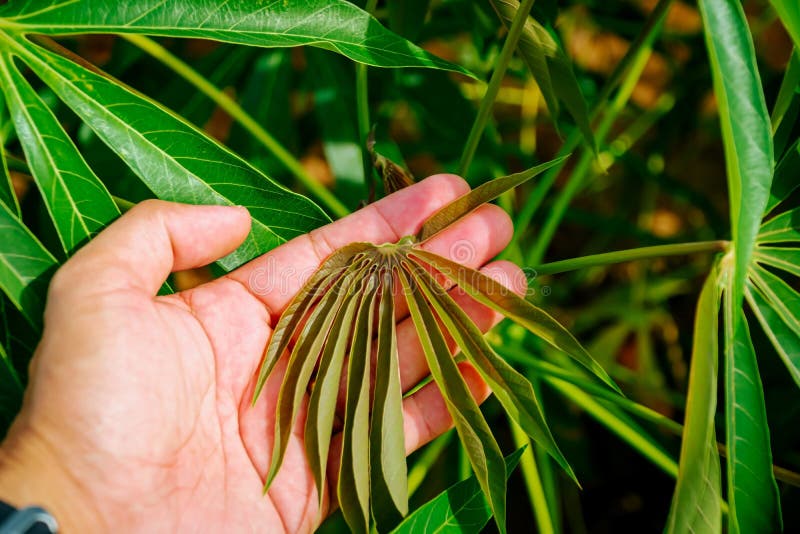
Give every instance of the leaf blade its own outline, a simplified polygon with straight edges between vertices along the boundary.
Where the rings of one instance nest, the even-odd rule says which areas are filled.
[[[45,205],[54,224],[65,252],[70,256],[80,246],[119,216],[120,212],[104,185],[89,167],[54,115],[17,69],[10,54],[4,53],[0,55],[0,79],[17,133]]]
[[[458,285],[468,291],[472,297],[525,327],[554,347],[566,353],[615,391],[620,392],[619,388],[602,367],[591,356],[570,332],[543,310],[535,306],[506,288],[493,279],[475,270],[442,257],[420,249],[415,249],[412,254],[418,256],[453,280],[457,281]]]
[[[680,456],[678,478],[665,530],[667,534],[684,533],[718,533],[722,529],[719,455],[717,450],[714,423],[716,407],[718,341],[718,325],[719,295],[715,269],[707,278],[699,299],[695,319],[695,328],[684,429]]]
[[[300,234],[305,233],[327,222],[327,216],[311,201],[280,186],[176,115],[111,78],[25,40],[15,38],[14,51],[116,153],[159,198],[179,202],[246,206],[250,211],[253,223],[250,235],[238,249],[218,262],[226,269],[232,269]]]
[[[44,0],[34,4],[18,1],[9,3],[0,13],[7,26],[17,31],[58,35],[69,35],[91,33],[133,33],[172,37],[201,38],[251,46],[274,47],[314,46],[342,54],[357,62],[379,67],[420,67],[441,69],[473,76],[461,67],[436,57],[386,29],[373,17],[358,7],[343,0],[310,0],[303,3],[246,1],[227,2],[224,9],[215,2],[201,2],[190,0],[140,0],[121,9],[116,1],[108,0]]]
[[[780,511],[780,499],[772,468],[772,459],[763,390],[756,360],[756,356],[743,311],[739,308],[734,310],[730,298],[726,296],[725,303],[725,398],[728,489],[727,495],[729,506],[729,528],[731,532],[782,532],[782,521]]]
[[[481,205],[495,199],[503,193],[525,182],[550,168],[560,164],[570,156],[563,156],[521,172],[492,180],[474,189],[443,207],[426,220],[417,235],[417,240],[421,242],[429,239],[457,220],[465,216]]]

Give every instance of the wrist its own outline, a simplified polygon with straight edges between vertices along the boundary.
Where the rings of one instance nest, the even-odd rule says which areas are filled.
[[[47,443],[30,432],[21,430],[16,423],[0,448],[0,500],[5,502],[19,509],[27,506],[40,506],[56,518],[60,532],[85,532],[95,530],[101,526],[101,519],[92,501],[78,480],[57,457],[52,449]]]

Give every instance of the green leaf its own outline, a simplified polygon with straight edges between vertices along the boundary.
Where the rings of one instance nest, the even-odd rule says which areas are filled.
[[[419,285],[413,277],[407,277],[405,271],[399,271],[399,277],[412,319],[419,337],[431,374],[439,388],[471,464],[480,488],[487,498],[498,527],[501,533],[505,533],[505,504],[506,500],[505,467],[502,454],[492,433],[450,353],[449,349],[435,317],[420,292]]]
[[[326,342],[324,350],[320,357],[318,374],[309,401],[304,437],[308,460],[317,486],[320,505],[323,499],[330,442],[333,432],[333,425],[344,358],[349,345],[353,321],[357,307],[361,301],[364,283],[351,285],[344,298],[330,331],[335,337],[329,338]]]
[[[763,223],[758,236],[758,244],[794,242],[800,242],[800,207],[783,213]]]
[[[304,286],[294,297],[274,328],[262,360],[253,398],[253,404],[257,399],[264,384],[272,369],[287,348],[296,330],[301,323],[307,312],[318,299],[333,279],[354,260],[358,253],[368,249],[372,245],[361,243],[355,243],[339,249],[326,259],[320,267],[309,279]]]
[[[176,115],[104,74],[75,63],[62,56],[23,40],[15,40],[13,49],[31,68],[120,157],[160,199],[195,204],[243,205],[249,209],[253,220],[251,233],[241,247],[218,262],[226,269],[232,269],[300,234],[305,233],[329,221],[323,212],[309,200],[278,185]]]
[[[393,270],[386,270],[381,273],[381,296],[379,308],[376,367],[370,430],[370,453],[371,495],[373,516],[379,526],[397,521],[408,513],[408,489],[403,422],[402,395],[399,372],[393,292]]]
[[[771,127],[758,70],[752,39],[741,3],[729,0],[700,0],[699,5],[704,24],[705,37],[712,70],[714,89],[718,104],[725,152],[735,259],[732,275],[731,296],[734,308],[740,308],[748,268],[763,214],[768,201],[774,163]]]
[[[754,259],[758,262],[767,264],[800,277],[800,249],[784,247],[765,247],[761,246],[756,249]]]
[[[491,518],[492,514],[476,477],[474,475],[455,484],[416,510],[391,532],[391,534],[415,534],[421,532],[452,533],[472,533],[481,532]],[[506,471],[509,476],[515,469],[527,447],[523,447],[508,455],[505,459]],[[435,530],[430,529],[435,526]]]
[[[478,328],[452,298],[422,266],[410,262],[409,267],[427,299],[431,303],[445,328],[457,343],[462,352],[476,368],[506,411],[523,430],[556,460],[570,477],[577,482],[574,472],[558,447],[547,425],[539,402],[530,382],[503,359],[495,353]]]
[[[5,151],[5,140],[0,134],[0,173],[3,173],[0,176],[0,203],[4,204],[8,207],[19,216],[21,214],[20,209],[13,187],[8,167]],[[5,105],[3,92],[0,89],[0,124],[4,124],[5,112]]]
[[[81,245],[119,216],[119,210],[103,184],[88,166],[55,116],[17,69],[12,56],[4,53],[0,55],[0,78],[19,139],[46,207],[54,224],[65,252],[70,256]]]
[[[334,319],[340,310],[341,303],[340,292],[349,290],[363,272],[364,265],[353,264],[344,275],[340,276],[326,291],[323,297],[306,319],[291,353],[281,385],[277,403],[273,451],[270,468],[266,478],[265,487],[269,487],[280,466],[295,424],[296,415],[306,393],[310,379]]]
[[[773,132],[776,136],[777,132],[780,128],[791,106],[798,99],[798,89],[800,86],[800,57],[796,48],[790,57],[771,115],[771,120]],[[776,154],[782,153],[776,147]]]
[[[714,422],[717,397],[718,332],[719,291],[717,285],[715,269],[707,278],[700,296],[696,313],[694,336],[683,437],[681,447],[678,478],[665,530],[667,534],[681,533],[692,534],[708,533],[717,534],[722,530],[719,453],[717,449]]]
[[[379,67],[421,67],[441,69],[472,75],[463,68],[436,57],[386,29],[375,18],[346,0],[310,0],[303,2],[264,2],[260,0],[240,0],[222,4],[200,0],[138,0],[123,7],[115,0],[15,0],[0,10],[0,27],[13,31],[57,35],[97,33],[138,34],[206,39],[253,46],[274,47],[314,46],[342,54],[357,62]]]
[[[800,4],[795,0],[770,0],[784,26],[794,41],[796,47],[800,48]]]
[[[596,143],[590,123],[588,108],[573,70],[570,60],[548,30],[532,17],[528,17],[523,29],[518,46],[518,51],[527,65],[537,83],[552,116],[557,120],[559,113],[559,100],[563,101],[566,108],[581,131],[589,146],[596,151]],[[509,27],[520,5],[517,0],[489,0],[505,27]]]
[[[797,139],[787,151],[778,164],[775,170],[774,180],[771,187],[769,200],[765,209],[764,213],[770,213],[775,207],[786,199],[800,185],[800,181],[797,177],[797,169],[800,168],[800,139]]]
[[[731,300],[725,296],[725,363],[727,470],[729,514],[728,528],[731,533],[743,533],[782,532],[779,492],[773,474],[770,440],[762,385],[756,361],[756,356],[743,311],[739,308],[733,309]],[[741,324],[736,327],[737,320]]]
[[[24,388],[10,358],[2,344],[0,344],[0,440],[5,435],[8,428],[18,413],[21,406]]]
[[[349,354],[346,392],[346,402],[342,435],[342,453],[337,494],[342,513],[352,533],[369,533],[370,506],[370,478],[369,403],[371,352],[371,345],[374,329],[374,320],[376,297],[379,286],[377,275],[371,273],[367,281],[354,329],[352,345]]]
[[[4,204],[0,204],[0,234],[3,238],[0,242],[0,287],[35,329],[41,330],[47,288],[49,280],[57,267],[57,261],[40,243],[16,215]]]
[[[516,187],[550,168],[560,164],[570,156],[564,156],[531,168],[522,172],[491,180],[460,197],[443,207],[426,220],[417,235],[418,242],[424,241],[435,235],[448,226],[471,212],[483,204],[492,201],[505,192]]]
[[[591,356],[575,337],[551,316],[491,278],[475,270],[442,257],[419,249],[414,249],[411,254],[419,257],[453,280],[476,300],[518,323],[554,347],[566,353],[591,372],[616,392],[620,392],[619,388],[602,367]]]
[[[745,295],[752,310],[779,356],[783,361],[790,373],[796,384],[800,387],[800,335],[792,330],[784,320],[782,315],[752,283],[748,283]]]
[[[750,270],[750,276],[753,283],[768,301],[773,309],[781,318],[786,325],[800,337],[800,295],[792,287],[779,277],[757,265]]]

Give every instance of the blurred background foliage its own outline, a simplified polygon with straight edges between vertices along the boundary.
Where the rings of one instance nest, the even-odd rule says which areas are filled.
[[[705,253],[589,268],[559,275],[531,275],[531,298],[566,324],[635,401],[653,410],[640,417],[562,381],[546,367],[557,358],[524,330],[506,322],[489,334],[499,353],[526,369],[539,385],[552,430],[583,484],[581,492],[543,455],[523,456],[522,467],[510,478],[508,524],[511,531],[530,531],[547,514],[554,532],[653,532],[662,530],[674,488],[680,437],[684,406],[696,300],[713,255]],[[604,102],[613,112],[606,136],[597,136],[597,154],[580,145],[536,210],[524,216],[526,200],[537,193],[535,180],[499,201],[518,222],[516,239],[503,255],[529,269],[545,262],[627,248],[729,238],[724,155],[700,14],[693,3],[675,0],[641,65],[641,74],[627,80],[629,97]],[[312,48],[258,49],[191,39],[158,39],[158,43],[232,98],[295,157],[310,178],[330,189],[350,211],[367,199],[361,137],[356,110],[356,64],[334,53]],[[489,2],[453,0],[417,0],[406,2],[379,2],[375,14],[388,27],[436,55],[470,69],[479,80],[454,73],[414,69],[367,69],[370,121],[375,124],[378,151],[405,165],[417,177],[458,170],[461,153],[488,79],[500,52],[505,32]],[[257,138],[174,70],[123,37],[90,35],[59,40],[63,45],[196,124],[276,180],[307,196],[310,191]],[[524,61],[515,55],[503,79],[489,123],[466,177],[472,185],[555,157],[566,139],[575,138],[577,127],[567,112],[553,118]],[[604,86],[651,15],[657,0],[538,0],[533,7],[534,18],[550,28],[572,62],[589,110],[597,108]],[[775,465],[800,472],[800,410],[796,386],[759,328],[751,329],[764,384]],[[134,203],[154,195],[49,89],[39,83],[38,94],[51,106],[90,164],[116,196]],[[766,0],[743,2],[754,40],[768,106],[772,107],[792,52],[792,42]],[[457,441],[450,433],[411,457],[412,510],[465,476],[465,466]],[[52,251],[59,251],[58,238],[29,175],[7,117],[2,124],[14,188],[21,202],[25,221]],[[8,324],[0,330],[10,354],[31,354],[36,338],[4,296],[0,318]],[[796,475],[788,471],[779,482],[786,532],[800,530],[800,492]],[[540,242],[541,232],[557,211],[557,197],[578,172],[582,177],[549,244]],[[513,450],[520,441],[492,399],[484,407],[505,450]],[[174,285],[181,290],[214,277],[209,268],[175,274]],[[322,528],[331,533],[344,527],[336,514]],[[531,365],[528,354],[542,354],[542,364]],[[798,128],[790,124],[785,139],[797,138]]]

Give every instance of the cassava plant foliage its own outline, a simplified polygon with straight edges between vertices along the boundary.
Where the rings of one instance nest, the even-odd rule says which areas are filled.
[[[795,0],[608,2],[537,0],[290,1],[234,0],[0,0],[0,420],[3,433],[20,408],[30,358],[41,334],[47,287],[54,270],[134,203],[152,197],[184,203],[247,206],[253,227],[244,244],[210,268],[221,274],[414,181],[405,165],[419,177],[443,170],[464,174],[474,189],[428,218],[418,233],[391,244],[352,243],[327,258],[279,318],[259,369],[256,397],[279,357],[289,362],[276,409],[274,449],[265,484],[273,482],[307,393],[304,445],[321,499],[332,459],[340,464],[336,497],[347,527],[358,532],[480,531],[493,517],[501,532],[516,519],[545,533],[601,530],[621,504],[604,493],[645,494],[635,530],[677,533],[766,533],[797,530],[800,357],[800,179],[800,4]],[[534,295],[519,296],[480,272],[419,246],[490,200],[498,202],[514,219],[514,236],[501,256],[536,271]],[[401,405],[404,396],[399,379],[395,305],[405,302],[428,366],[453,419],[458,441],[448,432],[406,462]],[[447,290],[452,285],[511,320],[484,336]],[[477,406],[457,368],[467,360],[491,388],[495,399],[485,411]],[[507,484],[514,484],[528,508],[506,511]],[[329,458],[337,415],[343,426],[340,458]],[[679,221],[671,234],[653,222],[666,212]],[[576,480],[596,489],[580,509]],[[108,57],[93,53],[90,45],[112,37]],[[776,59],[769,46],[785,41],[786,61]],[[161,291],[183,288],[176,276]],[[320,160],[330,176],[311,171]],[[612,265],[634,261],[624,273]],[[329,528],[345,527],[335,514]],[[517,464],[522,477],[507,479]]]
[[[530,382],[492,349],[481,332],[430,271],[438,271],[467,292],[471,297],[510,318],[580,363],[613,389],[617,387],[577,340],[551,316],[484,274],[417,247],[481,205],[560,162],[555,160],[521,173],[490,181],[442,208],[424,223],[416,236],[408,236],[393,244],[352,243],[327,258],[284,312],[267,347],[255,391],[256,399],[273,367],[295,339],[279,396],[272,461],[267,479],[267,488],[279,469],[303,398],[316,369],[305,425],[306,448],[321,500],[343,364],[347,356],[344,425],[337,496],[346,521],[353,532],[369,532],[370,518],[395,520],[408,512],[401,388],[398,366],[394,296],[399,293],[405,298],[432,376],[443,395],[480,486],[486,496],[500,531],[505,531],[506,472],[502,452],[449,351],[444,332],[455,340],[463,356],[477,369],[511,418],[574,479],[575,475],[556,444],[544,418],[540,403]],[[375,336],[377,348],[373,369],[371,341]],[[370,387],[370,376],[375,375],[374,392]]]

